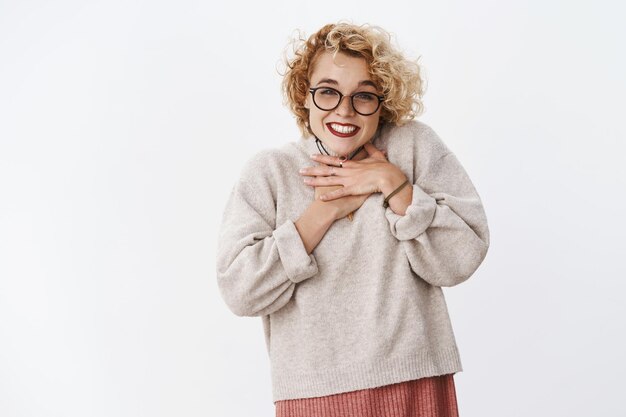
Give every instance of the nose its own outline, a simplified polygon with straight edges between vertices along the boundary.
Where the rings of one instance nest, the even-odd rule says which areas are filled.
[[[352,106],[351,99],[349,96],[343,96],[340,101],[339,105],[336,107],[335,111],[337,115],[351,115],[355,112]]]

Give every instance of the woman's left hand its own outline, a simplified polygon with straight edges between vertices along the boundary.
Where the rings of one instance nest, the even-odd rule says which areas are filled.
[[[360,195],[381,192],[381,185],[391,177],[404,176],[398,168],[389,162],[383,153],[370,143],[366,143],[364,147],[369,156],[359,161],[349,160],[343,161],[343,167],[339,167],[341,159],[335,156],[323,155],[315,155],[312,159],[323,164],[318,166],[304,168],[299,171],[301,175],[314,178],[305,178],[305,184],[313,186],[327,186],[340,185],[344,187],[324,194],[321,198],[326,201],[335,199],[350,195]]]

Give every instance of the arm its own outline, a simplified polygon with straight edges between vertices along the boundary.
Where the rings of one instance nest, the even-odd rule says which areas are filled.
[[[404,246],[411,269],[421,278],[432,285],[439,286],[453,286],[462,283],[472,275],[485,258],[489,245],[489,231],[486,217],[480,198],[469,177],[455,155],[444,147],[440,147],[447,151],[442,155],[432,158],[423,174],[411,187],[407,186],[403,189],[405,198],[410,194],[410,203],[403,215],[394,212],[392,202],[400,193],[390,198],[390,206],[386,208],[385,213],[390,225],[391,232]],[[402,210],[402,198],[393,203]],[[393,184],[398,185],[396,178]]]
[[[389,206],[393,212],[402,216],[406,214],[406,210],[412,201],[413,192],[410,184],[408,184],[395,194],[388,200]],[[393,192],[407,180],[407,177],[403,174],[401,170],[394,166],[395,169],[390,170],[387,175],[381,178],[380,190],[385,197],[390,195]]]
[[[333,214],[321,206],[322,202],[313,202],[297,222],[288,220],[276,226],[276,204],[270,175],[264,175],[268,162],[260,158],[253,158],[244,168],[242,176],[232,190],[224,211],[219,236],[216,267],[218,286],[222,296],[231,311],[240,316],[263,316],[278,310],[290,301],[296,284],[317,274],[318,270],[314,255],[309,255],[333,222],[325,215]]]
[[[335,220],[333,209],[329,204],[316,199],[308,207],[299,219],[295,222],[295,226],[304,244],[307,254],[312,253],[313,249],[317,246],[332,224]]]

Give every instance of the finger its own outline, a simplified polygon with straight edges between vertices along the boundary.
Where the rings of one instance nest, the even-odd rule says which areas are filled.
[[[331,201],[345,196],[350,194],[346,194],[346,189],[347,188],[344,187],[340,188],[340,189],[323,194],[320,197],[321,200],[326,201]]]
[[[313,177],[311,178],[307,177],[303,179],[304,183],[308,185],[315,186],[326,186],[339,185],[343,185],[343,180],[336,176],[319,176],[317,177]]]
[[[318,166],[312,167],[308,167],[302,168],[299,172],[300,175],[313,176],[340,176],[345,175],[345,171],[338,167],[323,164]]]
[[[377,158],[382,158],[386,159],[385,155],[382,151],[378,149],[372,144],[368,142],[364,146],[370,157],[371,156]]]
[[[323,164],[338,167],[349,167],[355,163],[354,161],[347,160],[342,157],[342,158],[334,156],[326,155],[313,154],[310,158]]]

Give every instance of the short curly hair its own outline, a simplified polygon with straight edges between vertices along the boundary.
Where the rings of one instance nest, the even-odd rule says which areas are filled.
[[[417,61],[411,61],[392,45],[390,33],[379,27],[366,24],[359,26],[350,23],[340,22],[336,24],[327,24],[306,40],[300,35],[291,41],[293,57],[289,57],[286,51],[283,59],[287,69],[283,75],[282,86],[284,102],[294,114],[299,128],[304,136],[314,135],[308,123],[309,111],[304,105],[310,86],[310,77],[317,59],[323,51],[333,52],[333,56],[340,52],[356,57],[364,58],[373,81],[381,88],[384,98],[381,111],[380,124],[389,123],[401,125],[421,114],[424,108],[421,98],[425,91],[424,82],[421,76],[421,69]]]

